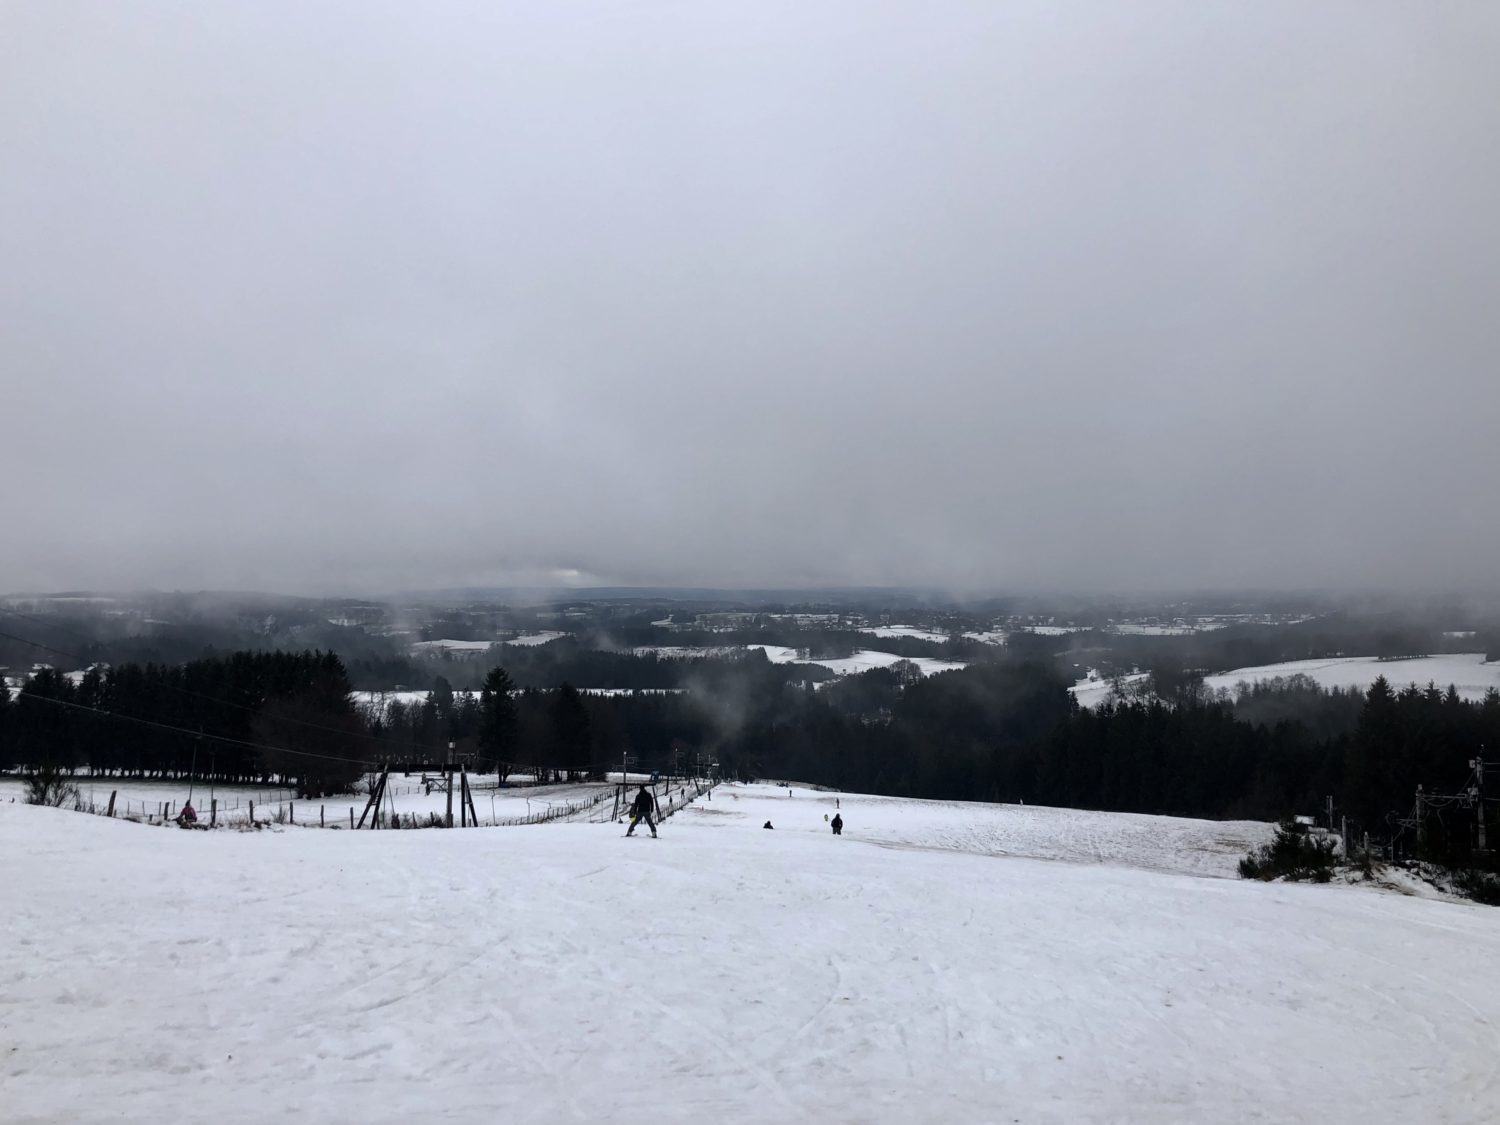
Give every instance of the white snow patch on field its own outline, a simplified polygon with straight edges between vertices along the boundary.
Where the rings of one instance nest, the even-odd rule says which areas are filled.
[[[187,833],[10,804],[0,805],[0,846],[9,859],[0,932],[7,954],[0,997],[0,1074],[7,1122],[139,1120],[186,1107],[195,1121],[256,1122],[287,1115],[326,1121],[656,1121],[1149,1123],[1491,1122],[1500,1103],[1500,975],[1482,971],[1500,940],[1500,911],[1348,888],[1255,884],[1119,866],[1109,849],[1149,849],[1151,834],[1106,827],[1107,815],[936,804],[734,786],[667,821],[660,838],[621,839],[619,825],[569,824],[475,831]],[[1238,827],[1188,822],[1181,837],[1159,837],[1161,851],[1231,833]],[[1083,863],[1003,857],[1019,841],[1086,859]],[[834,839],[821,817],[843,801],[847,835]]]
[[[926,657],[907,658],[894,654],[870,650],[859,650],[846,658],[806,658],[799,656],[799,650],[783,646],[765,645],[752,645],[748,648],[764,650],[772,663],[800,663],[815,664],[826,668],[839,675],[855,674],[875,668],[884,668],[903,660],[908,660],[919,667],[925,675],[967,667],[965,662]]]
[[[415,651],[429,652],[434,651],[470,652],[484,652],[498,642],[485,640],[481,641],[446,639],[414,642],[411,647]]]
[[[1332,658],[1288,662],[1240,669],[1204,678],[1207,689],[1233,691],[1241,684],[1299,675],[1307,676],[1326,689],[1337,688],[1367,690],[1377,677],[1384,676],[1396,692],[1413,683],[1424,688],[1430,681],[1443,691],[1452,683],[1462,699],[1481,700],[1490,688],[1500,689],[1500,662],[1486,662],[1484,653],[1454,654],[1398,660],[1381,660],[1375,657]],[[1113,686],[1109,679],[1083,679],[1069,688],[1082,707],[1097,707],[1107,699]],[[1143,673],[1122,677],[1127,685],[1141,684],[1148,676]]]
[[[1486,663],[1484,653],[1442,655],[1401,660],[1380,660],[1375,657],[1357,657],[1299,661],[1239,669],[1205,678],[1205,686],[1215,689],[1224,688],[1232,690],[1239,684],[1295,675],[1306,675],[1325,688],[1355,688],[1366,691],[1378,676],[1384,676],[1396,691],[1412,683],[1422,686],[1432,682],[1444,690],[1452,683],[1464,699],[1480,700],[1490,688],[1500,688],[1500,662]]]
[[[1003,647],[1006,643],[1007,632],[997,629],[987,631],[977,632],[967,632],[963,634],[963,638],[989,644]]]
[[[1069,689],[1082,707],[1091,708],[1097,707],[1108,699],[1114,687],[1114,680],[1107,678],[1086,678],[1078,681]],[[1119,677],[1125,686],[1142,684],[1148,677],[1147,673],[1133,673]]]
[[[660,659],[691,659],[712,658],[725,659],[739,656],[745,650],[736,646],[703,647],[699,646],[662,646],[649,645],[632,648],[632,654],[638,656],[653,655]]]
[[[356,706],[373,714],[384,715],[391,705],[398,702],[407,706],[424,704],[429,694],[427,691],[355,691],[350,693],[350,697]],[[479,693],[456,689],[453,693],[455,700],[471,695],[477,697]]]
[[[550,631],[544,631],[539,633],[520,635],[516,636],[502,642],[506,644],[527,647],[538,646],[572,635],[566,632]]]
[[[945,633],[908,626],[887,626],[866,628],[859,631],[884,639],[903,638],[911,638],[940,643],[948,641],[949,635]]]

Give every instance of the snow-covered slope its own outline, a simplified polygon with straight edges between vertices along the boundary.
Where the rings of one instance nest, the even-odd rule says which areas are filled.
[[[186,833],[16,805],[0,805],[6,876],[0,887],[0,1115],[6,1122],[140,1120],[169,1114],[204,1121],[555,1121],[1174,1122],[1486,1122],[1500,1109],[1500,976],[1485,969],[1500,946],[1500,911],[1349,888],[1264,885],[1100,862],[1148,853],[1166,825],[1058,810],[904,802],[765,787],[726,787],[665,824],[660,839],[621,839],[618,824],[465,831]],[[1225,855],[1181,866],[1219,875],[1243,828],[1184,821],[1160,853],[1200,846]],[[848,828],[834,839],[823,819],[838,800]],[[1033,850],[1086,863],[973,853]]]

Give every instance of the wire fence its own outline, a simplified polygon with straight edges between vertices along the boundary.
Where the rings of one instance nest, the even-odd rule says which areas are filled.
[[[154,825],[176,824],[200,829],[263,826],[273,824],[312,828],[355,829],[360,823],[381,829],[448,827],[448,812],[435,809],[401,810],[395,807],[395,796],[428,796],[445,790],[432,783],[385,789],[380,808],[371,811],[367,795],[353,804],[337,804],[315,799],[298,799],[292,790],[268,790],[199,797],[189,818],[184,812],[190,801],[124,797],[116,788],[107,800],[97,800],[97,791],[65,801],[61,807],[73,811]],[[629,798],[622,800],[621,786],[613,784],[578,798],[552,801],[539,797],[526,798],[529,812],[515,816],[474,817],[474,827],[517,827],[572,819],[600,823],[617,819],[625,813]],[[663,821],[714,786],[710,781],[680,779],[669,783],[658,805],[658,818]]]

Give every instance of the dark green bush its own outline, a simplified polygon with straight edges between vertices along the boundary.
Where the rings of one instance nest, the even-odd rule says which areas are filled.
[[[1270,881],[1280,878],[1295,881],[1328,882],[1336,865],[1333,840],[1312,835],[1289,818],[1281,820],[1272,842],[1251,852],[1239,864],[1239,873],[1242,878]]]

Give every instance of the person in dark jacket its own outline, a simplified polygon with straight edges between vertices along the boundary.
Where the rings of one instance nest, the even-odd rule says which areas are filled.
[[[631,819],[626,835],[632,835],[636,826],[643,819],[650,829],[653,839],[657,836],[656,825],[653,816],[655,809],[655,801],[645,785],[642,785],[631,806]]]
[[[843,826],[842,816],[836,813],[831,822],[832,831],[834,835],[841,835],[841,831]]]

